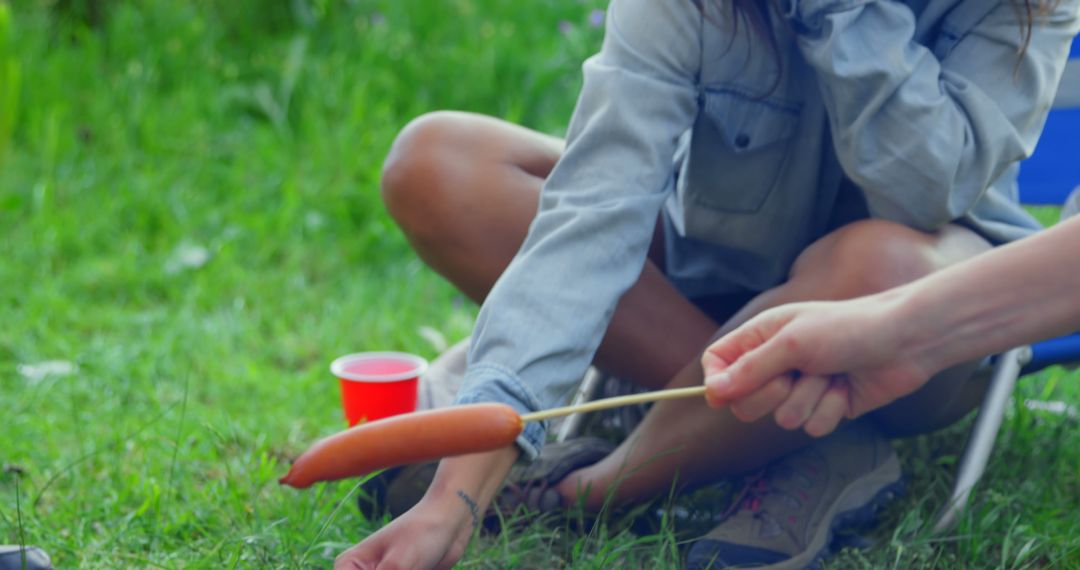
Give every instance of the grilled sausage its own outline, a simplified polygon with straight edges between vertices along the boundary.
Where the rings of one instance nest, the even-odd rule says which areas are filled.
[[[485,403],[447,407],[390,417],[362,424],[320,440],[299,457],[279,483],[297,488],[305,488],[317,482],[330,481],[367,474],[377,470],[444,457],[496,450],[512,445],[524,427],[521,418],[513,408],[505,404]]]

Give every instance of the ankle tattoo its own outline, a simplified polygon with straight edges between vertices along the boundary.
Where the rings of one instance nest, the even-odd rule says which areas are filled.
[[[477,502],[473,499],[463,490],[458,490],[456,494],[461,498],[468,508],[472,517],[473,528],[477,528],[480,522],[479,509]]]

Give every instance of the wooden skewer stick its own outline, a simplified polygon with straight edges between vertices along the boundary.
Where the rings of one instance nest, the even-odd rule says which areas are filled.
[[[596,400],[582,404],[549,409],[522,415],[522,422],[537,421],[579,412],[586,412],[670,399],[685,398],[704,395],[707,388],[703,385],[691,387],[663,390]]]

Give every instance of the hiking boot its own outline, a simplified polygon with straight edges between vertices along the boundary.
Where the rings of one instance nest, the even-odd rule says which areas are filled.
[[[484,526],[491,531],[498,531],[507,520],[517,519],[517,515],[543,515],[562,511],[565,506],[555,486],[572,472],[596,463],[611,453],[615,446],[604,439],[592,437],[583,437],[560,442],[546,443],[537,459],[529,463],[516,465],[507,477],[507,482],[496,496],[485,517]]]
[[[53,566],[49,557],[46,553],[39,548],[31,546],[22,547],[15,545],[0,545],[0,570],[52,570]]]
[[[638,404],[607,409],[587,413],[580,430],[582,435],[602,438],[614,443],[619,443],[628,438],[642,421],[652,405],[651,403]],[[595,396],[597,398],[610,398],[638,394],[648,391],[615,376],[600,371],[600,385]]]
[[[614,449],[614,445],[602,439],[587,437],[546,444],[537,459],[530,463],[516,465],[507,477],[507,482],[492,506],[492,511],[485,516],[485,526],[492,529],[498,526],[498,519],[509,516],[519,509],[537,512],[550,512],[562,507],[561,498],[554,489],[555,485],[573,471],[597,463]],[[387,470],[366,483],[357,500],[360,511],[369,520],[375,520],[385,513],[395,518],[409,510],[422,499],[434,478],[439,462],[434,461]]]
[[[765,567],[771,570],[814,568],[827,555],[834,533],[842,529],[872,521],[877,509],[902,490],[900,463],[889,442],[870,423],[858,422],[768,466],[753,479],[722,523],[696,542],[688,552],[687,567],[694,570],[738,566]]]
[[[384,503],[386,509],[392,518],[396,518],[410,509],[423,498],[434,478],[438,465],[438,461],[404,466],[397,471],[387,485]]]
[[[530,463],[516,465],[511,471],[503,488],[497,496],[485,517],[485,528],[496,531],[501,525],[501,521],[521,511],[541,514],[555,511],[563,507],[561,497],[553,487],[573,471],[596,463],[611,452],[615,446],[599,438],[581,438],[560,442],[546,444],[537,459]],[[396,518],[411,508],[422,499],[434,477],[438,462],[405,466],[392,475],[379,501],[390,515]]]

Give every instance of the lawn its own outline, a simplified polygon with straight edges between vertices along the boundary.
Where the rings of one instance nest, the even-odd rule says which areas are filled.
[[[441,341],[466,337],[477,309],[419,262],[382,208],[377,191],[380,163],[399,127],[429,109],[456,108],[488,113],[560,136],[573,106],[581,61],[598,46],[603,32],[591,23],[601,0],[520,3],[501,0],[114,1],[96,16],[89,0],[17,0],[0,70],[19,68],[18,108],[0,108],[0,228],[0,543],[34,543],[47,549],[61,568],[328,567],[335,554],[386,522],[364,519],[352,505],[356,482],[326,485],[303,492],[281,489],[275,481],[309,441],[343,427],[336,389],[326,367],[336,355],[359,350],[398,349],[435,357]],[[1080,567],[1080,433],[1074,420],[1016,405],[1009,415],[989,472],[968,515],[952,533],[934,538],[927,528],[945,495],[968,421],[941,433],[900,443],[910,494],[888,510],[865,551],[848,551],[831,561],[828,568]],[[648,533],[628,528],[628,517],[615,513],[586,534],[563,522],[540,522],[473,542],[463,567],[675,567],[694,526],[663,519]],[[1023,382],[1017,396],[1080,403],[1080,375],[1055,368]]]

